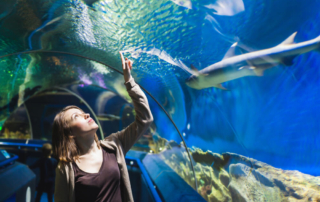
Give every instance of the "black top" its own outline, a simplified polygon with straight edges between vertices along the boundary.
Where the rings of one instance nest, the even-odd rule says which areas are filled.
[[[103,147],[103,160],[102,164],[98,173],[88,173],[80,169],[74,161],[73,164],[75,176],[75,196],[76,202],[121,202],[120,177],[120,172],[116,158],[115,154],[111,151],[107,150],[107,152]]]
[[[37,188],[39,192],[41,190],[48,192],[54,190],[55,174],[55,170],[57,166],[58,162],[56,159],[52,158],[40,158],[40,159],[33,164],[34,165],[29,166],[31,169],[39,167],[40,169],[40,178],[39,183]]]

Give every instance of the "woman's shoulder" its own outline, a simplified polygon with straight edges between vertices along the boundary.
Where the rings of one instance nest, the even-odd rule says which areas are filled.
[[[65,170],[65,168],[66,164],[61,162],[62,161],[59,161],[56,168],[57,169],[63,171],[61,170]]]
[[[117,141],[117,136],[116,134],[120,132],[115,132],[117,133],[113,133],[106,137],[102,140],[100,140],[100,143],[109,144],[116,144],[118,140]]]
[[[59,161],[56,167],[56,171],[60,171],[58,172],[64,175],[67,173],[68,173],[69,170],[72,169],[72,163],[67,163]]]
[[[105,148],[113,150],[119,147],[120,142],[119,141],[117,137],[117,133],[120,133],[118,132],[116,133],[114,133],[110,135],[102,140],[100,140],[100,145]]]

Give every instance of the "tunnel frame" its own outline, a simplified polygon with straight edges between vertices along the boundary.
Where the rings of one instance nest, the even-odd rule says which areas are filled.
[[[31,51],[27,51],[12,53],[0,56],[0,59],[3,58],[12,56],[17,55],[23,54],[38,53],[56,53],[61,54],[70,55],[82,58],[89,60],[94,61],[103,65],[104,65],[122,75],[123,75],[123,73],[117,69],[98,60],[94,59],[84,56],[78,54],[61,51],[47,50],[29,50]],[[190,160],[191,168],[193,172],[194,178],[195,179],[196,179],[196,176],[190,153],[184,139],[177,126],[174,122],[173,120],[168,113],[164,108],[156,99],[154,96],[138,83],[137,84],[141,89],[145,91],[157,104],[163,111],[167,116],[171,122],[173,124],[179,135],[182,140],[184,146],[187,152],[188,156]],[[198,188],[197,180],[195,180],[195,183],[196,191]]]

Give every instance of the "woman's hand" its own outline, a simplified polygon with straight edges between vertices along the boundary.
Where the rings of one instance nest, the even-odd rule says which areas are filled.
[[[131,71],[133,62],[132,61],[127,59],[126,57],[125,60],[121,52],[119,52],[121,58],[122,64],[123,73],[125,82],[127,82],[132,78]]]

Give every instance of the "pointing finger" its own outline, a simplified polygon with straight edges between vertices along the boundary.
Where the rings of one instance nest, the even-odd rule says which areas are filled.
[[[130,59],[128,62],[128,66],[130,69],[131,70],[132,69],[132,65],[133,63]]]
[[[122,64],[122,68],[125,69],[125,61],[123,55],[121,51],[119,51],[119,53],[121,58]]]

